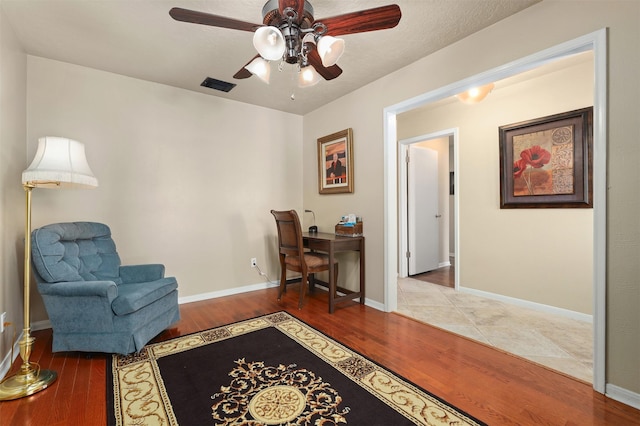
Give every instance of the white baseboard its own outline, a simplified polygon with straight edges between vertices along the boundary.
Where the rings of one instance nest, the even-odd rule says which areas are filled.
[[[561,316],[589,323],[593,323],[593,319],[592,315],[586,314],[552,306],[515,298],[498,294],[492,293],[470,288],[460,287],[459,291],[490,299],[501,301],[511,304],[534,310]]]
[[[451,266],[451,265],[450,261],[446,261],[444,262],[440,262],[438,266],[438,268],[446,267]]]
[[[278,286],[279,282],[265,282],[241,287],[237,287],[213,292],[203,293],[191,296],[179,297],[178,302],[180,304],[195,302],[200,301],[244,293]]]
[[[605,384],[605,395],[610,398],[640,410],[640,394],[633,392],[615,385],[609,384]]]
[[[11,360],[11,350],[4,356],[0,365],[0,380],[4,379],[12,364],[19,355],[19,342],[23,336],[21,332],[13,346],[13,357]]]
[[[380,311],[385,312],[385,307],[384,303],[382,303],[369,299],[365,297],[365,305]]]
[[[269,288],[276,287],[280,284],[277,282],[271,282],[267,283],[264,283],[229,289],[214,292],[204,293],[196,295],[179,298],[179,304],[189,303],[233,295]],[[365,305],[384,312],[384,304],[367,298],[365,298]],[[318,288],[327,288],[319,284],[315,284]]]

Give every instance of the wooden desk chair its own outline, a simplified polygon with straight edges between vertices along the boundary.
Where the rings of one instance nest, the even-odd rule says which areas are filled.
[[[295,210],[283,211],[270,210],[275,218],[278,232],[279,255],[281,270],[281,276],[278,296],[278,300],[281,300],[282,294],[286,292],[287,279],[286,278],[286,270],[302,273],[299,302],[299,309],[303,308],[302,307],[308,282],[313,289],[314,283],[314,275],[315,273],[329,270],[329,256],[322,253],[304,251],[301,226],[298,215]],[[338,269],[338,263],[334,260],[334,275],[333,280],[337,285]]]

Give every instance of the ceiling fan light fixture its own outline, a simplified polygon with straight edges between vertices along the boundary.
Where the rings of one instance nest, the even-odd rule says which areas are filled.
[[[253,45],[262,57],[267,60],[276,60],[281,59],[285,51],[285,41],[282,32],[277,27],[271,26],[264,26],[257,29],[254,34],[253,41]]]
[[[270,63],[261,57],[256,57],[255,59],[245,66],[245,68],[260,79],[267,84],[269,84],[270,76]]]
[[[309,65],[300,69],[298,79],[298,83],[301,88],[314,86],[316,84],[321,80],[321,76],[317,72],[313,66]]]
[[[495,87],[494,83],[490,83],[483,86],[478,87],[474,87],[464,92],[460,93],[455,96],[464,103],[470,104],[474,104],[479,102],[483,100],[493,89]]]
[[[173,20],[249,32],[253,32],[253,43],[261,58],[268,61],[279,61],[279,70],[287,63],[301,68],[307,65],[313,66],[315,71],[325,80],[332,80],[341,75],[343,71],[336,63],[344,52],[345,46],[344,41],[333,36],[345,35],[389,29],[397,26],[402,15],[399,5],[393,4],[340,14],[323,19],[314,19],[314,10],[309,0],[267,0],[262,10],[262,25],[223,16],[177,7],[172,7],[169,13]],[[262,70],[257,70],[256,65],[246,65],[232,76],[236,79],[245,79],[254,74],[263,76],[263,80],[267,81],[266,68],[262,63]],[[313,46],[314,41],[319,44]]]
[[[343,39],[337,38],[330,36],[323,36],[318,39],[317,45],[318,53],[321,57],[323,66],[328,67],[335,65],[344,52],[345,48],[345,43]]]

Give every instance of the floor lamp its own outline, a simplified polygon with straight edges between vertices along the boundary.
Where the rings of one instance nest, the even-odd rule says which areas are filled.
[[[20,353],[23,363],[19,371],[12,376],[0,383],[0,400],[10,400],[25,397],[45,389],[57,379],[57,372],[50,370],[41,370],[38,365],[29,362],[33,344],[35,340],[30,333],[30,305],[31,251],[31,193],[34,188],[94,188],[98,186],[98,181],[94,176],[86,160],[84,147],[82,143],[70,139],[57,137],[43,137],[38,140],[38,146],[36,154],[31,164],[22,174],[22,181],[26,196],[25,242],[24,255],[24,325],[22,338],[19,342]]]

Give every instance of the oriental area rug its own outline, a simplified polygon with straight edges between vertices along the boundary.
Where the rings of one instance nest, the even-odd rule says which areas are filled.
[[[479,421],[285,312],[279,312],[145,346],[140,353],[125,356],[113,354],[108,371],[108,424],[115,425],[383,425],[483,425]]]

